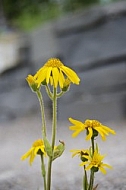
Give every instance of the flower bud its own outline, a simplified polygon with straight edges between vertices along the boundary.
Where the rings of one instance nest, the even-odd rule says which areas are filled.
[[[86,152],[82,151],[81,152],[81,157],[80,157],[83,163],[84,162],[89,160],[88,159],[84,157],[87,156],[89,155],[89,153],[85,151]]]
[[[35,79],[34,76],[30,75],[28,75],[28,77],[26,79],[32,91],[35,92],[39,89],[38,86],[38,84],[37,84]]]
[[[94,171],[92,172],[98,172],[99,168],[100,167],[94,167],[94,165],[91,169]]]
[[[60,144],[54,149],[53,157],[53,161],[54,160],[62,155],[65,149],[65,145],[64,142],[60,141],[59,140]]]
[[[64,83],[63,86],[62,91],[65,92],[69,90],[70,85],[71,81],[67,78],[66,78]]]

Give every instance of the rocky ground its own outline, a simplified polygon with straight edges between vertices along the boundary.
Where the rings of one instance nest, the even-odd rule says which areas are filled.
[[[29,166],[28,161],[21,161],[20,159],[21,155],[25,153],[30,147],[33,141],[41,137],[41,124],[39,114],[35,115],[30,115],[23,118],[17,119],[10,122],[5,122],[0,124],[0,174],[0,190],[29,190],[42,189],[42,183],[40,167],[40,162],[39,158],[36,158],[32,166]],[[102,142],[100,138],[98,141],[102,154],[107,154],[105,162],[113,166],[113,170],[108,170],[106,175],[101,174],[100,172],[96,174],[95,180],[99,185],[97,190],[125,190],[126,188],[126,149],[125,145],[126,139],[125,140],[126,130],[126,121],[122,121],[105,123],[116,131],[116,136],[111,135],[108,137],[106,142]],[[56,160],[53,165],[52,186],[52,190],[81,190],[82,178],[82,169],[79,165],[80,160],[76,157],[71,159],[70,149],[75,149],[80,148],[87,147],[88,143],[84,139],[82,135],[78,136],[78,138],[74,139],[71,138],[71,132],[68,128],[69,126],[69,122],[65,121],[58,124],[57,142],[59,139],[65,141],[66,145],[66,149],[62,157]],[[50,134],[50,121],[48,118],[47,126]]]

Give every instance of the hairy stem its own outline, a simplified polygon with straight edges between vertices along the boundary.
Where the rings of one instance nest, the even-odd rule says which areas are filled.
[[[52,145],[52,152],[54,149],[56,136],[57,124],[57,89],[55,88],[53,88],[53,101],[52,99],[53,103],[53,114],[52,129],[52,142],[51,147]],[[48,166],[47,182],[47,190],[50,190],[51,186],[51,178],[52,164],[52,157],[49,157]]]
[[[44,104],[42,95],[40,91],[37,91],[37,96],[39,100],[41,112],[42,126],[42,135],[43,137],[46,136],[46,126],[45,115]]]
[[[46,174],[44,161],[43,154],[41,154],[41,165],[42,163],[41,168],[43,178],[44,186],[44,190],[46,190]]]
[[[88,190],[93,190],[94,178],[94,172],[91,168],[90,175],[90,179],[89,186]],[[91,138],[92,152],[92,158],[94,154],[94,137]]]

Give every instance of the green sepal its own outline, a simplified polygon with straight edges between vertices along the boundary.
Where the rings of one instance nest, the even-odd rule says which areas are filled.
[[[98,136],[98,130],[97,132],[94,128],[93,130],[93,134],[92,137],[94,138]]]
[[[46,80],[45,78],[41,83],[43,85],[47,85]]]
[[[71,85],[67,85],[66,87],[65,85],[62,89],[63,92],[65,92],[69,90],[70,86]]]
[[[36,92],[41,88],[39,87],[38,89],[38,85],[39,84],[35,83],[31,85],[29,85],[32,91],[32,92]]]
[[[54,149],[53,156],[53,160],[54,160],[62,155],[65,149],[65,145],[64,142],[60,141],[59,140],[60,144]]]
[[[94,172],[98,172],[99,170],[99,168],[94,166],[90,169]]]
[[[45,149],[46,152],[49,157],[52,157],[53,155],[53,153],[52,148],[47,138],[44,136],[43,141],[44,141]]]
[[[86,153],[84,155],[81,151],[81,157],[80,158],[82,162],[85,162],[89,160],[83,156],[88,156],[90,154]]]

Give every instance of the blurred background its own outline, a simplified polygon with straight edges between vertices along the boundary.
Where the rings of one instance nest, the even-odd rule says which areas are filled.
[[[59,57],[63,63],[76,70],[81,79],[81,84],[78,86],[71,85],[71,90],[60,100],[59,105],[58,118],[65,121],[69,116],[69,113],[75,117],[83,119],[87,118],[96,118],[102,120],[112,120],[125,118],[126,114],[126,34],[126,1],[94,0],[39,0],[35,1],[3,0],[0,3],[0,121],[4,121],[14,119],[21,116],[32,113],[37,111],[39,106],[35,96],[30,90],[25,80],[26,76],[30,73],[33,74],[51,57]],[[51,104],[45,94],[46,107],[50,111]]]
[[[106,162],[114,167],[105,177],[100,174],[96,175],[96,183],[99,183],[98,189],[103,190],[126,190],[126,169],[125,171],[126,159],[125,137],[126,131],[126,0],[24,0],[1,0],[0,3],[0,151],[0,190],[33,190],[42,188],[42,183],[39,158],[36,158],[31,168],[26,160],[23,164],[19,158],[29,149],[34,140],[41,138],[41,122],[39,104],[36,95],[32,93],[25,79],[28,74],[35,74],[38,69],[51,57],[57,57],[66,65],[75,70],[81,79],[80,85],[71,85],[71,89],[58,102],[58,118],[60,122],[58,128],[57,140],[63,140],[66,144],[66,148],[65,152],[61,158],[54,162],[54,170],[52,190],[76,190],[81,189],[81,180],[82,168],[78,167],[80,162],[78,158],[71,159],[70,149],[79,149],[86,145],[83,135],[73,140],[71,137],[71,132],[68,128],[70,124],[68,121],[68,116],[82,121],[86,119],[97,119],[104,124],[112,128],[117,132],[116,136],[108,137],[106,143],[99,141],[101,148],[101,154],[108,154]],[[45,104],[47,115],[47,126],[50,136],[51,114],[51,103],[43,90]]]

